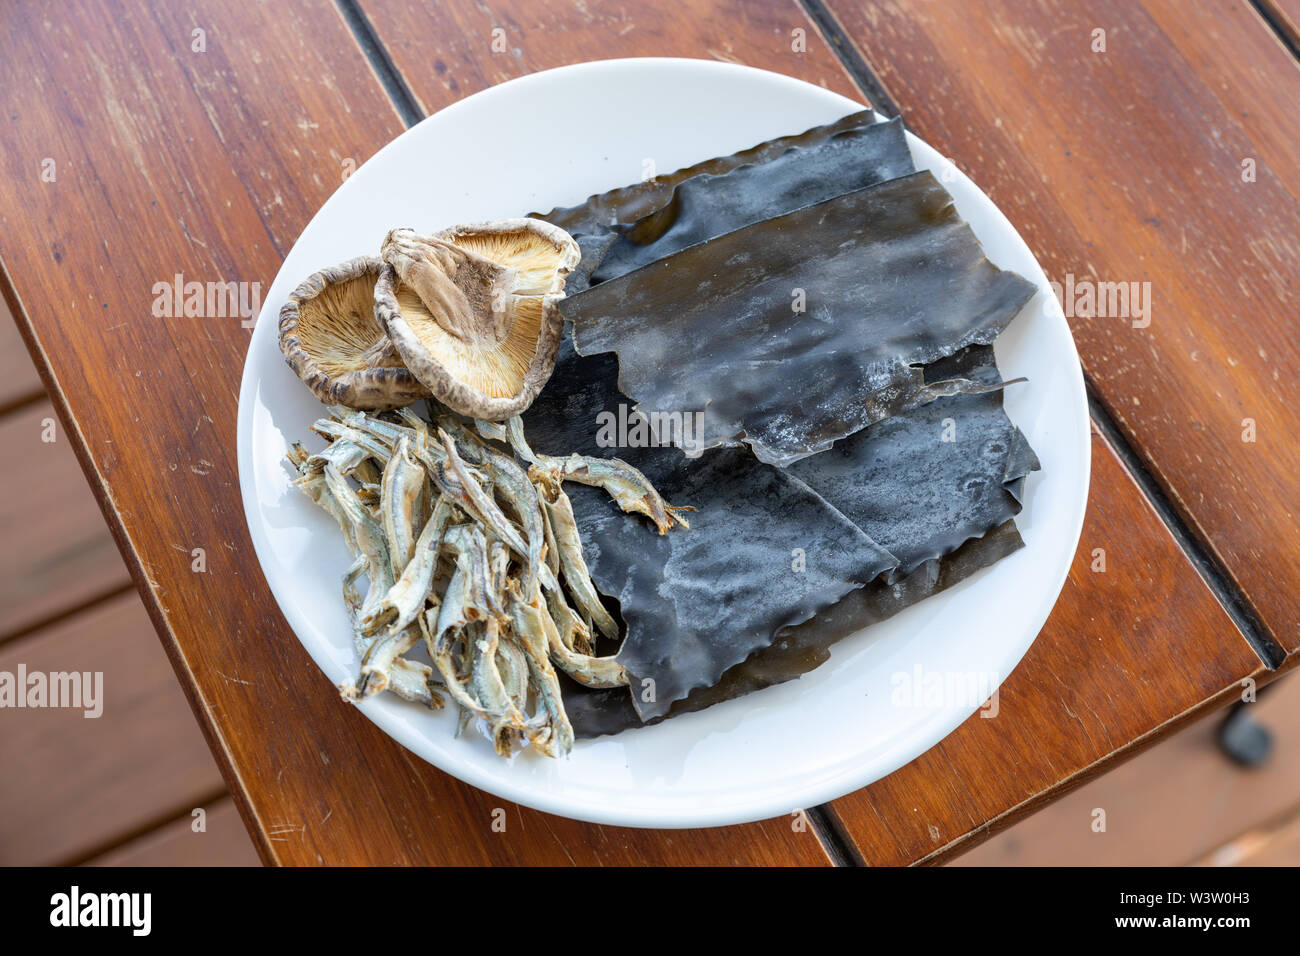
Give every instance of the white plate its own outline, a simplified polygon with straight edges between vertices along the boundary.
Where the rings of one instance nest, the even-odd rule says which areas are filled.
[[[779,815],[827,801],[871,783],[923,753],[958,726],[1015,667],[1042,627],[1064,582],[1082,528],[1090,463],[1088,414],[1079,363],[1068,326],[1034,257],[1012,226],[981,191],[934,150],[913,137],[910,141],[917,166],[940,175],[993,261],[1038,283],[1041,291],[996,344],[1003,374],[1031,379],[1005,393],[1008,414],[1027,434],[1044,467],[1027,482],[1025,510],[1017,520],[1027,547],[958,586],[837,645],[828,664],[796,681],[654,726],[578,744],[569,759],[553,760],[527,753],[502,761],[478,735],[453,739],[454,719],[384,695],[359,705],[368,717],[404,746],[454,776],[508,800],[557,814],[601,823],[650,827],[729,825]],[[304,230],[267,294],[247,357],[239,403],[238,446],[241,487],[251,537],[270,588],[301,643],[335,685],[353,678],[357,667],[340,593],[340,576],[350,561],[337,526],[291,486],[282,458],[291,440],[320,447],[308,430],[323,408],[284,364],[276,343],[278,309],[299,280],[323,266],[377,251],[386,230],[401,225],[429,232],[457,222],[515,216],[581,202],[590,194],[639,180],[648,161],[664,172],[829,122],[862,106],[825,89],[769,72],[724,63],[681,59],[632,59],[589,63],[533,74],[476,94],[428,118],[390,143],[345,181]]]

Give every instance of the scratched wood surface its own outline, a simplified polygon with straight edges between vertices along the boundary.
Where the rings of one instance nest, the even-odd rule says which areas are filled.
[[[3,181],[0,185],[0,251],[34,349],[50,371],[60,410],[158,627],[265,860],[288,863],[506,862],[823,864],[829,861],[814,832],[796,832],[787,821],[705,832],[658,833],[592,827],[509,807],[506,834],[490,828],[499,801],[421,764],[340,701],[279,616],[247,539],[237,487],[234,438],[237,387],[249,334],[238,319],[154,316],[154,284],[181,273],[188,280],[270,282],[288,245],[340,180],[347,159],[361,162],[402,127],[336,8],[329,4],[156,6],[68,4],[61,19],[45,18],[32,8],[5,8],[3,36],[12,79],[4,85]],[[56,182],[40,181],[43,157],[55,158]],[[206,549],[206,572],[190,570],[195,547]]]
[[[1073,317],[1071,323],[1088,379],[1181,513],[1227,568],[1274,636],[1289,651],[1300,647],[1300,550],[1294,545],[1300,533],[1300,446],[1293,439],[1299,397],[1300,339],[1294,329],[1300,279],[1300,67],[1246,0],[1112,0],[1021,2],[898,0],[868,4],[830,0],[827,4],[899,107],[910,127],[972,176],[1017,226],[1055,281],[1134,283],[1150,308],[1146,315]],[[1089,285],[1078,287],[1074,304],[1085,306]]]
[[[362,161],[402,128],[397,115],[335,7],[323,2],[228,9],[213,0],[174,10],[135,2],[70,4],[58,23],[21,8],[0,12],[12,80],[0,92],[8,134],[0,151],[0,249],[21,323],[54,386],[54,399],[161,635],[265,860],[272,862],[827,863],[816,832],[797,832],[786,820],[700,832],[650,832],[591,827],[509,806],[505,834],[490,828],[497,800],[422,765],[339,701],[282,621],[260,575],[244,529],[234,462],[235,398],[248,333],[238,319],[154,315],[152,285],[181,273],[187,280],[269,282],[292,240],[352,163]],[[377,33],[423,107],[435,108],[505,76],[562,62],[621,55],[680,53],[748,61],[852,92],[836,61],[811,29],[805,54],[780,53],[807,20],[794,4],[691,4],[675,16],[620,17],[611,5],[497,4],[489,17],[464,4],[449,22],[411,12],[424,44],[401,49],[400,11],[365,3]],[[1160,585],[1188,600],[1184,618],[1139,589],[1139,578],[1109,580],[1107,623],[1130,607],[1149,608],[1148,631],[1200,662],[1190,684],[1168,676],[1173,658],[1151,651],[1140,674],[1167,681],[1175,690],[1149,694],[1138,718],[1105,740],[1113,752],[1132,746],[1131,723],[1160,727],[1179,718],[1198,686],[1207,697],[1255,669],[1257,662],[1225,619],[1212,616],[1192,568],[1173,550],[1160,570]],[[1014,758],[1034,766],[1025,783],[1044,798],[1070,779],[1055,772],[1057,752],[1082,765],[1092,751],[1073,747],[1057,713],[1063,691],[1049,684],[1037,725],[1047,737]],[[1094,509],[1140,517],[1138,489],[1119,471],[1104,487],[1094,483]],[[1101,592],[1085,578],[1062,598],[1086,648]],[[948,769],[920,761],[913,785],[937,811],[945,799]],[[964,815],[1014,818],[1013,791],[964,798]],[[492,21],[504,23],[511,60],[477,61],[465,33],[491,42]],[[899,837],[881,845],[880,859],[914,860],[933,851],[901,823]],[[887,810],[909,820],[916,804],[904,789]],[[856,827],[850,798],[834,807],[843,827]],[[875,854],[870,828],[853,831],[864,856]],[[191,551],[205,549],[207,571],[191,571]],[[55,159],[57,180],[41,181],[42,160]],[[1032,711],[1035,687],[1011,703]],[[893,784],[886,781],[868,799],[879,802]],[[1128,547],[1141,553],[1143,538],[1130,532]],[[1093,675],[1099,683],[1118,672],[1100,667]]]
[[[675,56],[721,60],[752,65],[793,76],[861,100],[862,96],[796,0],[698,0],[662,5],[561,0],[519,0],[490,4],[467,3],[411,4],[398,0],[360,0],[360,5],[422,110],[427,114],[489,86],[536,71],[589,60],[633,56]]]
[[[996,710],[975,714],[928,753],[873,785],[829,804],[838,824],[865,862],[876,865],[940,860],[972,846],[1032,808],[1078,784],[1201,711],[1240,692],[1238,681],[1247,676],[1263,677],[1261,664],[1203,582],[1192,572],[1174,541],[1102,438],[1093,435],[1093,493],[1077,553],[1059,602],[1024,659],[999,689]]]

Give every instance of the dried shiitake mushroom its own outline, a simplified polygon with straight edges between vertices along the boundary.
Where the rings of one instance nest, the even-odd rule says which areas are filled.
[[[380,252],[385,265],[375,288],[375,313],[408,368],[441,402],[458,413],[496,422],[518,414],[530,405],[553,371],[563,323],[556,304],[563,296],[565,278],[581,259],[578,245],[566,231],[537,219],[509,219],[458,226],[425,237],[405,228],[390,231]]]
[[[355,258],[312,274],[296,288],[280,311],[279,344],[289,366],[325,404],[342,404],[357,409],[378,410],[405,406],[431,394],[406,367],[374,315],[374,289],[384,263],[375,256]]]

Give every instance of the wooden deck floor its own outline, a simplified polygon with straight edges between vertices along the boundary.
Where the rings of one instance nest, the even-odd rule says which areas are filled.
[[[259,861],[59,425],[49,426],[55,416],[12,321],[0,301],[0,436],[8,461],[18,463],[0,513],[0,671],[102,671],[104,713],[94,720],[67,709],[0,710],[0,864],[185,865],[253,865]],[[1258,703],[1258,717],[1275,731],[1276,751],[1268,767],[1253,771],[1233,767],[1214,746],[1212,720],[1192,726],[1096,781],[1091,782],[959,859],[955,865],[1109,864],[1300,865],[1300,680],[1285,680]],[[1092,828],[1098,807],[1106,812],[1105,832]]]

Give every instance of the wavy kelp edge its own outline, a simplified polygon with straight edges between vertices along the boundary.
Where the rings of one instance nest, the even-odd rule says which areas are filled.
[[[630,225],[660,209],[670,198],[676,186],[687,179],[704,174],[719,174],[748,164],[764,162],[783,153],[791,147],[812,145],[845,130],[871,125],[879,121],[870,109],[849,114],[832,123],[811,128],[799,134],[778,137],[726,156],[711,158],[664,175],[589,196],[584,202],[570,207],[557,207],[546,213],[529,213],[531,217],[543,219],[573,234],[605,231],[611,227]]]
[[[628,671],[636,711],[646,720],[664,714],[675,700],[717,681],[725,671],[771,641],[784,628],[802,623],[897,565],[897,559],[789,472],[757,462],[742,449],[718,450],[691,461],[673,447],[619,447],[617,456],[642,472],[669,502],[699,509],[689,516],[691,528],[660,536],[649,523],[628,520],[603,492],[577,485],[568,491],[592,579],[601,592],[617,599],[627,629],[616,659]],[[530,445],[540,454],[610,456],[611,450],[600,443],[598,424],[604,416],[617,415],[622,396],[616,391],[614,356],[580,357],[566,345],[562,347],[551,383],[523,418]],[[806,569],[795,567],[794,553],[799,547],[816,556]],[[720,616],[726,616],[727,628],[716,626]]]
[[[594,272],[592,284],[615,278],[688,247],[738,229],[824,200],[916,172],[901,119],[896,118],[841,130],[816,141],[797,144],[776,155],[720,173],[702,173],[678,183],[661,208],[629,226],[617,228],[617,239]]]
[[[972,344],[991,344],[1037,290],[1026,280],[993,264],[937,179],[925,171],[846,194],[705,241],[562,301],[560,310],[573,324],[575,345],[580,355],[613,352],[619,355],[619,388],[643,414],[701,414],[703,423],[698,449],[748,445],[758,459],[781,467],[828,448],[859,429],[936,397],[919,369]],[[944,394],[963,387],[958,383],[946,383]]]
[[[828,661],[833,645],[957,584],[1023,547],[1023,541],[1011,519],[982,537],[970,540],[943,558],[930,559],[892,583],[880,579],[847,595],[845,599],[800,625],[783,630],[770,645],[728,670],[715,685],[696,689],[672,705],[664,716],[642,721],[626,688],[615,691],[590,689],[571,681],[563,683],[564,702],[577,738],[588,739],[657,724],[666,719],[696,712],[805,675]]]

